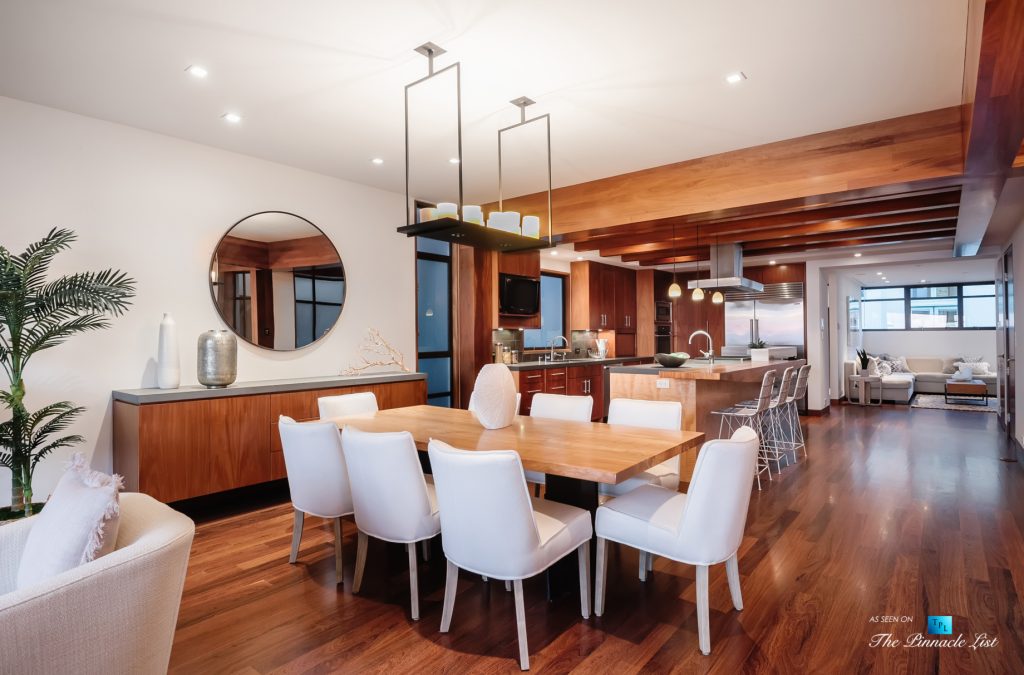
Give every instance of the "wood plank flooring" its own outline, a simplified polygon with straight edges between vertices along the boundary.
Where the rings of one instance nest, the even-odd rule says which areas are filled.
[[[1024,466],[999,461],[1008,452],[991,414],[881,407],[838,406],[828,417],[804,418],[810,454],[753,495],[740,561],[745,610],[733,611],[723,565],[711,569],[710,586],[712,655],[704,658],[698,651],[693,568],[659,559],[647,584],[638,581],[636,551],[611,546],[606,615],[582,621],[576,594],[547,602],[542,576],[525,583],[532,672],[840,673],[1024,672]],[[407,561],[403,547],[372,542],[362,593],[350,594],[355,548],[355,526],[345,523],[345,587],[335,587],[331,526],[308,517],[298,565],[287,564],[292,516],[289,504],[282,504],[198,525],[171,660],[172,673],[518,672],[513,597],[501,584],[462,573],[449,635],[439,633],[445,566],[439,543],[434,546],[431,561],[420,565],[421,621],[409,619]],[[928,614],[953,616],[953,636],[986,633],[999,639],[993,648],[870,648],[871,635],[891,631],[901,641],[924,629]],[[911,617],[909,624],[871,623],[872,616]]]

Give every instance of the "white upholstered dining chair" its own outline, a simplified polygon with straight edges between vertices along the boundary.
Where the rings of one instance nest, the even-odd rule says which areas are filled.
[[[318,398],[318,404],[319,416],[321,420],[342,417],[371,414],[378,410],[378,403],[374,392],[361,392],[357,393],[322,397]]]
[[[604,612],[608,540],[679,562],[696,566],[696,593],[699,647],[704,655],[710,654],[708,587],[708,566],[725,562],[729,586],[734,606],[738,611],[743,609],[737,555],[744,529],[759,446],[758,434],[749,427],[741,427],[728,439],[717,439],[706,442],[700,451],[687,494],[650,485],[640,487],[599,507],[596,514],[597,560],[595,614],[601,616]]]
[[[545,418],[569,421],[590,422],[592,418],[593,400],[591,396],[577,396],[543,393],[533,395],[530,412],[530,416],[536,418]],[[540,486],[546,483],[545,473],[533,471],[525,471],[526,481],[535,484],[535,496],[539,496]]]
[[[295,563],[298,557],[305,513],[333,521],[335,545],[336,584],[343,584],[342,543],[342,517],[353,514],[353,503],[346,463],[337,426],[331,422],[312,422],[298,423],[288,416],[280,416],[278,425],[283,449],[288,484],[294,510],[293,533],[289,563]]]
[[[617,398],[610,401],[607,424],[666,430],[680,430],[682,425],[682,404],[677,401],[658,401]],[[658,485],[673,490],[678,490],[680,471],[680,458],[678,455],[618,484],[601,484],[601,494],[619,496],[646,484]]]
[[[425,480],[412,435],[408,432],[374,433],[362,432],[350,425],[342,430],[342,443],[349,471],[358,536],[357,556],[353,592],[359,592],[366,563],[368,537],[405,545],[408,553],[412,619],[419,620],[418,575],[416,543],[436,537],[441,531],[434,485]]]
[[[520,664],[523,670],[529,670],[529,653],[526,630],[522,580],[537,575],[576,550],[578,557],[582,618],[590,618],[590,540],[593,532],[589,512],[572,506],[531,497],[523,477],[521,461],[516,451],[463,451],[433,439],[428,447],[441,515],[442,545],[448,562],[441,632],[448,632],[452,618],[459,568],[490,578],[513,580]]]

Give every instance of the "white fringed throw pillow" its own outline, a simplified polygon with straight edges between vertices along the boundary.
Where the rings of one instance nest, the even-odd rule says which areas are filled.
[[[36,517],[26,542],[19,565],[16,587],[22,589],[96,559],[114,550],[119,523],[119,504],[118,493],[123,487],[122,477],[116,474],[109,475],[90,469],[84,455],[76,452],[41,513]]]

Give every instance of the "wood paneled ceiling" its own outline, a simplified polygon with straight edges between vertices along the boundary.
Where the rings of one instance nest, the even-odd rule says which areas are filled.
[[[976,255],[1006,180],[1024,170],[1024,0],[970,0],[966,62],[962,105],[802,137],[561,188],[553,191],[554,227],[558,243],[572,243],[575,249],[649,266],[707,261],[711,244],[740,243],[746,256],[772,256],[848,247],[885,247],[908,242],[946,246],[953,255]],[[506,200],[506,207],[525,212],[541,212],[543,194]]]

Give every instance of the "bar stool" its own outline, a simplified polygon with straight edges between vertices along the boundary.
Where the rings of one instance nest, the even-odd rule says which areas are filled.
[[[760,474],[767,471],[769,480],[772,481],[764,432],[765,413],[772,400],[772,390],[777,376],[773,369],[764,374],[759,395],[754,405],[747,405],[739,404],[728,408],[712,411],[712,414],[720,416],[719,438],[724,438],[743,426],[750,426],[758,433],[759,441],[759,447],[757,463],[755,474],[759,491],[761,487]]]
[[[806,445],[799,417],[798,403],[806,394],[811,365],[807,364],[800,367],[790,394],[786,399],[784,405],[784,414],[789,427],[789,436],[792,440],[791,448],[793,455],[794,463],[797,459],[797,450],[802,448],[805,458],[807,457]]]
[[[781,460],[786,459],[788,466],[789,460],[786,452],[790,450],[792,445],[790,437],[786,434],[784,415],[786,411],[786,401],[791,391],[795,369],[787,366],[784,370],[777,388],[773,390],[773,395],[763,417],[765,427],[762,439],[768,459],[776,462],[777,472],[781,472]]]

